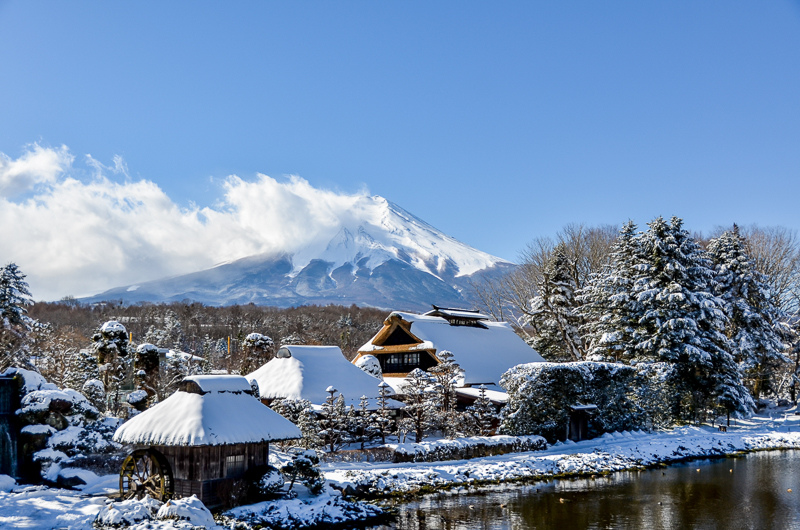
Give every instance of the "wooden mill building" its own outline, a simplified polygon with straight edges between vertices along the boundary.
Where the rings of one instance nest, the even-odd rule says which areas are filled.
[[[542,357],[516,334],[508,323],[490,321],[489,317],[476,311],[435,307],[423,315],[396,311],[390,314],[377,334],[360,348],[354,362],[363,355],[373,355],[379,360],[385,381],[397,388],[403,385],[399,382],[417,367],[424,371],[440,362],[437,353],[446,350],[450,351],[463,371],[463,379],[458,386],[465,387],[478,387],[484,384],[496,398],[492,401],[500,401],[498,384],[503,373],[512,367],[521,364],[544,361]],[[478,391],[461,392],[467,400]]]
[[[243,376],[225,375],[199,375],[185,378],[176,393],[125,423],[116,432],[113,439],[118,442],[134,445],[135,449],[124,463],[120,478],[120,489],[123,497],[141,496],[146,493],[160,499],[196,495],[208,506],[226,505],[236,481],[243,480],[248,471],[262,469],[268,464],[269,442],[299,438],[301,434],[297,426],[268,408],[254,395],[250,384]]]

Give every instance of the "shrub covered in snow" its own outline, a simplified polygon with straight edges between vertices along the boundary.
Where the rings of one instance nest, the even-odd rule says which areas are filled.
[[[324,484],[324,480],[319,467],[319,457],[315,450],[309,450],[295,449],[290,452],[293,458],[280,470],[290,481],[289,491],[291,491],[296,481],[299,481],[308,488],[311,493],[318,494],[322,491]]]
[[[189,522],[194,526],[198,526],[207,528],[213,527],[215,523],[212,514],[204,504],[194,494],[190,497],[170,500],[165,503],[158,509],[157,516],[158,519],[175,519]]]
[[[430,462],[467,459],[528,451],[544,450],[547,446],[545,439],[540,436],[516,436],[500,435],[498,436],[481,436],[461,438],[450,440],[423,441],[419,443],[387,444],[394,451],[393,458],[394,463],[405,462]]]
[[[501,431],[508,434],[538,434],[552,442],[565,437],[570,417],[570,406],[596,404],[597,411],[589,426],[589,436],[605,432],[638,429],[643,419],[641,410],[635,403],[632,392],[636,371],[632,366],[612,363],[576,362],[572,363],[533,363],[516,366],[505,373],[500,384],[508,391],[509,397],[507,405],[502,412]]]
[[[285,479],[282,473],[277,469],[270,466],[257,482],[256,485],[257,494],[264,497],[275,497],[281,490],[285,483]]]
[[[374,355],[362,355],[355,363],[356,366],[368,374],[376,378],[381,379],[383,374],[379,361]]]
[[[109,502],[99,511],[93,526],[103,528],[110,527],[114,528],[130,526],[139,523],[157,520],[174,520],[185,523],[177,525],[182,528],[213,528],[215,524],[212,514],[204,504],[194,495],[190,497],[172,500],[163,503],[147,495],[142,499],[133,499],[117,502]],[[145,523],[157,528],[162,527],[151,523]]]

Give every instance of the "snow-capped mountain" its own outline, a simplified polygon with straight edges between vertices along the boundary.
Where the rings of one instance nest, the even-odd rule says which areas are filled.
[[[469,282],[477,276],[502,273],[515,265],[461,243],[382,197],[363,196],[343,215],[329,223],[299,251],[275,252],[248,257],[220,264],[210,269],[184,275],[115,288],[83,300],[89,302],[112,300],[130,303],[190,300],[213,305],[252,303],[285,307],[308,304],[352,304],[396,309],[419,310],[429,308],[431,304],[446,306],[471,306]]]

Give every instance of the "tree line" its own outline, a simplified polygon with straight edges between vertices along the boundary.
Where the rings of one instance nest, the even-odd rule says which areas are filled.
[[[547,361],[593,361],[623,363],[645,369],[647,364],[659,363],[672,420],[695,418],[706,410],[721,408],[730,413],[746,413],[753,408],[753,399],[769,396],[796,399],[800,353],[798,306],[800,299],[800,248],[795,232],[783,228],[731,227],[707,239],[688,233],[679,217],[666,220],[658,217],[640,231],[632,221],[617,230],[611,227],[589,228],[577,224],[566,227],[555,239],[541,238],[527,247],[520,267],[504,278],[475,286],[486,312],[517,324],[520,333]]]

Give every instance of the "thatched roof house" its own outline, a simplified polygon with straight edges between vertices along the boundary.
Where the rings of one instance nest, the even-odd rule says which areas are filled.
[[[250,384],[243,376],[223,375],[201,375],[184,378],[178,391],[165,400],[136,416],[121,426],[114,435],[114,440],[121,443],[133,444],[139,447],[123,464],[120,487],[124,496],[139,496],[144,492],[163,497],[197,495],[205,503],[212,506],[226,503],[225,495],[231,491],[231,483],[242,478],[248,470],[261,468],[268,463],[269,442],[302,437],[300,430],[292,423],[262,404],[254,395]],[[157,476],[150,475],[142,477],[141,469],[157,469]]]
[[[371,411],[378,408],[379,385],[381,380],[367,374],[346,359],[339,348],[335,346],[317,346],[291,345],[280,348],[275,357],[257,370],[245,376],[248,380],[257,382],[263,400],[270,400],[278,398],[303,399],[310,401],[314,405],[321,405],[329,395],[325,390],[331,386],[344,396],[347,405],[358,406],[361,396],[369,398]],[[401,408],[404,404],[390,399],[388,404],[389,408]]]
[[[464,373],[463,386],[478,386],[482,384],[496,387],[503,373],[512,367],[521,364],[544,361],[542,357],[516,334],[508,323],[490,321],[488,316],[469,310],[439,308],[434,306],[434,310],[422,315],[397,311],[390,314],[385,321],[382,329],[368,342],[360,348],[354,362],[364,355],[373,355],[378,359],[385,379],[392,385],[394,379],[403,378],[416,368],[425,370],[439,363],[437,352],[447,350],[451,352]]]

